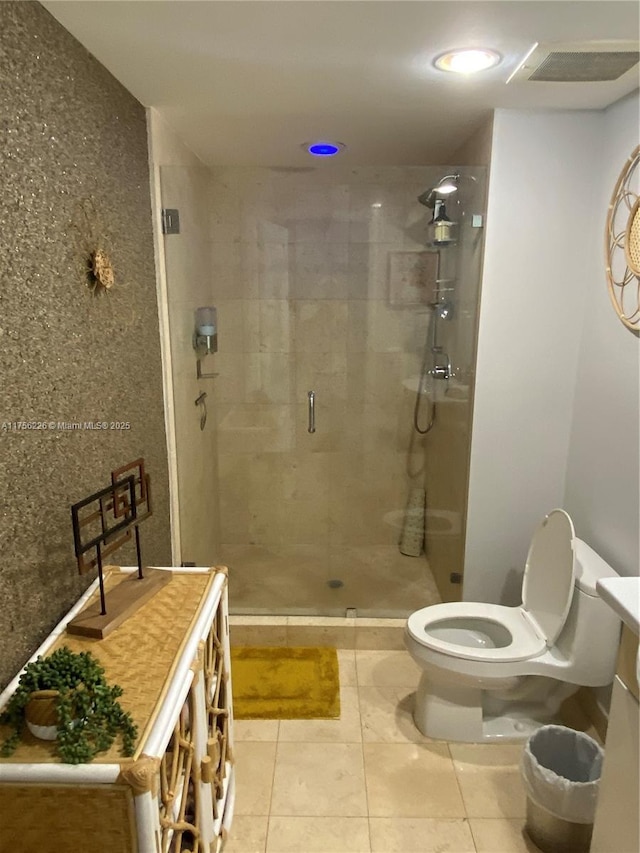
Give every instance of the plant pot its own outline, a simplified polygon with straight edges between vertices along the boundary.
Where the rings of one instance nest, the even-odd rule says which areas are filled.
[[[24,712],[27,727],[32,734],[39,739],[51,741],[56,739],[58,731],[58,719],[56,707],[56,700],[60,693],[56,690],[40,690],[32,692]]]

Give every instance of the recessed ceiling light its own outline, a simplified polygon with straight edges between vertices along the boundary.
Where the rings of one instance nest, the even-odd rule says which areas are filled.
[[[317,141],[319,142],[308,143],[304,143],[303,146],[311,155],[318,157],[331,157],[336,155],[342,151],[346,146],[341,143],[337,143],[326,141]]]
[[[491,49],[462,49],[460,50],[451,51],[441,55],[434,60],[435,67],[443,71],[465,74],[471,74],[488,69],[497,65],[501,60],[501,55]]]

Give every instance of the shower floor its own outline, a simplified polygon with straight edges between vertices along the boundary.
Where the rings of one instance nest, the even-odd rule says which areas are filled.
[[[313,546],[292,546],[273,549],[263,546],[241,545],[224,545],[221,551],[222,562],[229,567],[230,612],[238,614],[265,615],[344,616],[354,608],[358,617],[380,617],[403,618],[415,610],[442,601],[425,556],[416,558],[401,555],[395,546],[359,546],[344,548],[339,553],[329,554]]]

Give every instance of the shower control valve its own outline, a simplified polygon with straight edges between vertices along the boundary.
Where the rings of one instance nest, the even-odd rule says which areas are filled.
[[[431,373],[435,379],[446,380],[450,379],[450,370],[448,365],[435,365],[432,369]]]

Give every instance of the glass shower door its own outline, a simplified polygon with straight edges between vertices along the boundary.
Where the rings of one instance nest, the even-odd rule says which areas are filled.
[[[209,170],[204,167],[160,166],[160,185],[163,210],[178,211],[179,227],[176,232],[165,234],[163,240],[164,262],[166,281],[166,308],[168,315],[168,339],[165,343],[170,351],[172,393],[167,405],[174,427],[178,486],[178,520],[180,540],[180,561],[212,566],[218,560],[220,537],[218,514],[219,498],[218,493],[215,419],[212,415],[216,398],[215,379],[198,380],[196,373],[196,357],[192,338],[195,326],[195,312],[198,307],[211,305],[209,221]],[[215,356],[207,356],[204,365],[205,372],[215,371]],[[206,405],[207,418],[203,425]]]
[[[421,367],[433,324],[433,289],[425,285],[423,271],[437,271],[438,256],[426,243],[430,212],[416,202],[417,194],[443,174],[438,168],[323,170],[249,169],[220,167],[213,170],[210,188],[210,301],[218,308],[219,352],[214,358],[218,377],[212,385],[220,522],[219,560],[230,566],[231,606],[236,613],[338,615],[355,610],[358,615],[402,616],[439,598],[426,557],[399,553],[408,503],[418,496],[424,503],[425,481],[429,476],[425,439],[413,430],[413,411]],[[309,391],[314,393],[316,431],[309,432]]]

